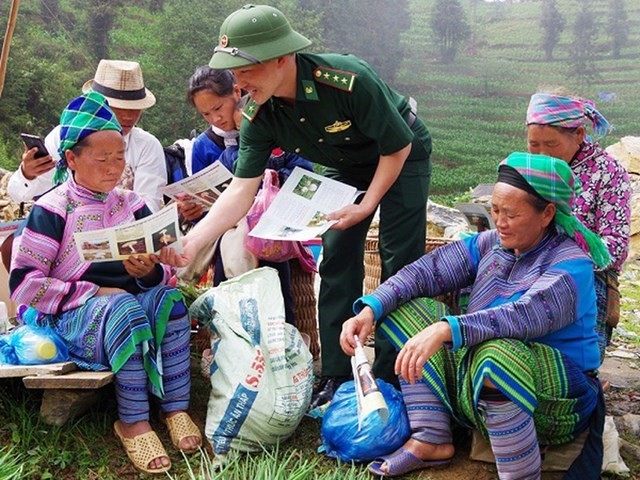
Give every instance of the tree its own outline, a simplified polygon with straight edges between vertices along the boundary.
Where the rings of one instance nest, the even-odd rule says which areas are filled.
[[[627,44],[628,40],[629,25],[627,13],[625,7],[624,0],[610,0],[609,5],[609,18],[608,27],[611,43],[611,47],[614,58],[620,58],[621,49]]]
[[[557,8],[556,0],[544,0],[542,4],[542,13],[540,21],[540,25],[544,33],[541,42],[541,46],[545,53],[545,60],[550,61],[553,59],[553,51],[558,43],[561,32],[565,29],[566,21]]]
[[[588,86],[600,79],[600,75],[596,67],[595,62],[596,41],[599,29],[597,23],[591,0],[583,0],[583,6],[578,12],[575,17],[575,22],[573,26],[573,41],[570,46],[570,54],[568,75],[576,79],[579,84]]]
[[[318,50],[342,53],[351,53],[367,61],[383,79],[390,82],[394,79],[403,57],[403,49],[400,43],[400,34],[410,27],[408,0],[397,0],[393,2],[386,0],[327,0],[320,2],[313,0],[299,0],[299,8],[312,18],[318,18],[320,30],[318,40],[314,39],[314,48]],[[294,28],[307,35],[300,24],[295,24]]]
[[[471,35],[471,30],[467,22],[464,10],[458,0],[437,0],[433,7],[431,21],[430,23],[434,39],[440,51],[440,60],[444,63],[453,63],[459,48]]]

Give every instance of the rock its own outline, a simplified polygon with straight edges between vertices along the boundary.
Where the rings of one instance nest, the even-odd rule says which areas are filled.
[[[427,237],[457,238],[460,233],[469,231],[469,226],[464,215],[459,210],[438,204],[429,200],[427,204]],[[374,215],[369,231],[369,235],[377,237],[379,226],[379,209],[377,209]]]
[[[620,439],[620,453],[624,460],[625,460],[632,464],[640,462],[640,447],[637,446],[623,439]]]
[[[640,174],[640,137],[627,136],[622,138],[619,142],[608,147],[606,151],[624,165],[629,173]]]
[[[621,417],[621,427],[623,430],[632,434],[637,438],[640,437],[640,415],[629,413],[627,413]]]
[[[83,413],[97,401],[99,394],[99,390],[45,390],[42,401],[40,413],[45,423],[53,425],[61,426],[67,421],[76,417]]]
[[[469,231],[469,227],[465,217],[459,210],[443,206],[429,200],[427,206],[427,228],[428,236],[432,236],[450,238],[455,238],[461,233]]]

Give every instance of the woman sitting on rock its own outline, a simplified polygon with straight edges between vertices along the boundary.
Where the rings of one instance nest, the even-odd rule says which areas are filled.
[[[127,224],[152,213],[136,193],[115,188],[125,166],[124,145],[121,128],[103,95],[89,92],[73,100],[62,113],[60,154],[65,161],[56,168],[69,168],[72,174],[65,183],[41,197],[34,206],[23,229],[15,240],[10,278],[11,298],[17,303],[29,305],[45,314],[44,319],[65,340],[72,360],[81,368],[89,370],[110,370],[114,371],[119,419],[113,427],[134,465],[146,473],[162,473],[170,469],[171,462],[161,442],[149,423],[149,391],[157,397],[174,446],[186,452],[197,451],[201,443],[201,434],[186,412],[190,397],[190,324],[181,293],[166,285],[172,276],[171,268],[159,264],[155,255],[131,255],[127,260],[98,263],[81,263],[74,241],[74,233],[106,228]]]
[[[496,460],[500,479],[540,479],[541,464],[540,446],[570,442],[599,417],[592,412],[603,402],[600,384],[595,373],[600,364],[595,324],[596,308],[593,267],[605,268],[611,258],[601,239],[582,225],[571,212],[576,193],[573,176],[567,162],[541,155],[514,153],[500,164],[498,178],[492,197],[492,216],[497,228],[439,248],[399,271],[371,294],[355,301],[357,315],[344,323],[340,343],[346,354],[353,355],[356,334],[363,343],[376,321],[376,331],[384,333],[400,351],[395,364],[413,433],[403,448],[369,466],[377,475],[394,476],[422,468],[447,466],[454,454],[450,420],[481,431],[489,441]],[[471,287],[467,314],[450,316],[444,306],[428,298],[465,288]],[[593,459],[598,476],[602,459]]]

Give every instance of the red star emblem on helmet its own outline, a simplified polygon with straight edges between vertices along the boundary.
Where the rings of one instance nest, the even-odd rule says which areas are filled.
[[[228,43],[228,39],[227,35],[223,35],[220,37],[219,44],[222,47],[227,47]]]

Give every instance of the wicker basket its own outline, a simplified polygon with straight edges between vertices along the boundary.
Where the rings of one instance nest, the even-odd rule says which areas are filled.
[[[382,271],[378,240],[378,236],[368,236],[365,242],[365,246],[364,263],[365,269],[364,288],[365,294],[369,294],[379,286]],[[451,239],[436,237],[427,237],[425,243],[425,254],[438,247],[451,243]]]
[[[311,272],[305,272],[300,266],[298,261],[295,259],[289,262],[291,270],[291,288],[294,302],[297,326],[300,332],[308,334],[310,338],[310,343],[309,348],[315,360],[317,359],[320,353],[318,326],[317,320],[316,297],[314,287],[315,274]]]

